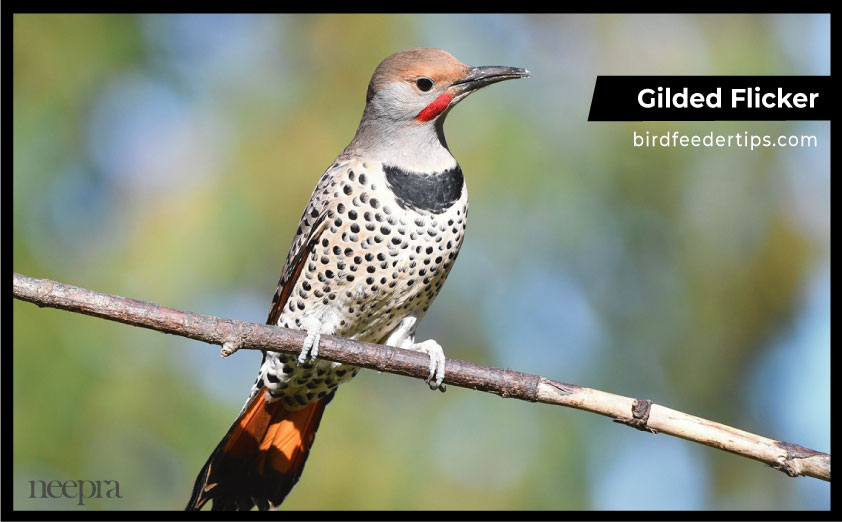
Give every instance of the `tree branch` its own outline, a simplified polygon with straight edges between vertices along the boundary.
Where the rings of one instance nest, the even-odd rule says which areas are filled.
[[[584,387],[557,382],[541,376],[490,367],[448,358],[444,383],[523,400],[571,407],[610,417],[616,421],[649,433],[664,433],[761,461],[793,477],[803,475],[830,481],[830,455],[790,443],[774,440],[667,408],[642,399],[635,399]],[[38,279],[14,273],[14,297],[38,305],[66,310],[142,327],[222,346],[221,355],[226,356],[241,348],[279,352],[294,355],[299,354],[306,332],[261,324],[230,320],[178,310],[142,301],[97,292],[45,279]],[[318,358],[416,378],[426,378],[429,371],[429,357],[422,353],[331,336],[322,335]]]

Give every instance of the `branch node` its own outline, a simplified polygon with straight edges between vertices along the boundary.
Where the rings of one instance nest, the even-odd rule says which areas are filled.
[[[781,471],[790,477],[797,477],[801,474],[796,468],[793,461],[787,457],[781,457],[777,463],[773,464],[768,464],[773,468],[777,470]]]
[[[222,345],[220,352],[220,356],[224,358],[231,355],[241,348],[241,343],[233,341],[225,341]]]
[[[647,425],[652,404],[652,401],[645,399],[634,399],[632,406],[632,419],[614,419],[615,422],[627,425],[636,429],[654,434],[659,432]]]
[[[791,477],[796,477],[802,475],[802,467],[799,460],[821,455],[821,453],[799,445],[781,441],[777,441],[775,445],[785,450],[787,454],[778,458],[776,463],[769,465],[773,468],[783,472]]]

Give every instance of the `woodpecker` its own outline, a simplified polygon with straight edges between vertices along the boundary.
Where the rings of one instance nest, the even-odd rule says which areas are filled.
[[[307,331],[299,357],[265,351],[260,370],[244,408],[198,474],[187,509],[196,511],[213,499],[212,510],[264,510],[278,507],[299,479],[325,408],[340,385],[358,374],[358,367],[317,359],[320,335],[334,335],[423,352],[430,356],[428,383],[431,389],[443,389],[445,359],[442,347],[434,339],[416,343],[415,330],[441,288],[461,248],[467,221],[468,197],[463,172],[447,146],[443,130],[446,114],[473,91],[497,82],[530,76],[525,68],[494,66],[468,66],[441,49],[415,48],[395,53],[378,64],[368,85],[365,108],[356,135],[319,180],[301,218],[272,301],[267,324]]]

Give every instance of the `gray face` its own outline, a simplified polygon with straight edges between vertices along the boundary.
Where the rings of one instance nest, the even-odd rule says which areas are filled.
[[[447,85],[435,85],[427,92],[420,90],[414,81],[396,81],[387,84],[375,94],[369,102],[370,114],[376,117],[397,123],[413,125],[423,124],[417,120],[417,115],[437,99],[446,89]]]

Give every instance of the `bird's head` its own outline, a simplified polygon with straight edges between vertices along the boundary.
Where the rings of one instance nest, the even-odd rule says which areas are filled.
[[[356,135],[349,148],[385,163],[420,172],[435,172],[457,165],[447,146],[443,131],[443,123],[448,111],[471,93],[485,86],[505,80],[529,77],[529,72],[523,68],[495,66],[468,66],[444,50],[430,48],[415,48],[398,52],[386,58],[375,69],[367,90],[365,110]]]
[[[443,120],[448,111],[471,93],[485,86],[505,80],[529,77],[529,72],[524,68],[497,66],[468,66],[444,50],[432,48],[415,48],[397,52],[383,60],[375,70],[368,87],[366,99],[367,109],[372,116],[410,123],[421,124]]]

